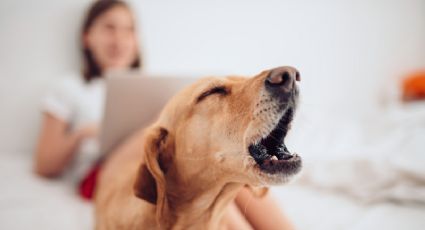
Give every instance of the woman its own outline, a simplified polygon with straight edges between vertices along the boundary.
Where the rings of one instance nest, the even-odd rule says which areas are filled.
[[[60,175],[70,166],[72,161],[76,159],[78,163],[83,163],[85,167],[77,170],[81,173],[98,158],[95,150],[89,149],[98,134],[98,125],[101,117],[104,95],[104,86],[102,76],[107,71],[140,67],[140,59],[138,49],[133,17],[128,7],[123,1],[97,1],[90,9],[83,25],[81,37],[81,41],[84,64],[82,76],[71,76],[63,80],[45,99],[43,106],[43,123],[35,160],[35,169],[38,174],[47,177],[54,177]],[[77,164],[77,168],[82,168]]]
[[[92,5],[83,24],[81,39],[84,67],[81,76],[72,76],[63,80],[59,85],[50,92],[43,103],[43,123],[35,157],[35,171],[41,176],[50,178],[59,176],[64,174],[75,182],[80,181],[100,157],[96,147],[96,138],[98,134],[98,125],[102,115],[104,95],[104,86],[103,77],[106,72],[113,70],[123,70],[141,67],[140,54],[138,50],[137,38],[135,30],[134,18],[127,4],[118,0],[99,0]],[[236,229],[240,229],[244,226],[249,228],[254,227],[260,229],[284,229],[290,227],[278,208],[267,195],[264,199],[255,199],[249,191],[243,190],[230,210],[230,215],[236,217],[229,221],[229,225]],[[244,213],[246,218],[241,217]],[[242,215],[241,210],[245,210]],[[264,213],[268,213],[266,217]]]

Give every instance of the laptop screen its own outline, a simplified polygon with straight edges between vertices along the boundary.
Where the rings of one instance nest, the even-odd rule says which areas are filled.
[[[131,73],[133,74],[124,74],[120,76],[111,76],[106,79],[106,99],[103,119],[101,128],[100,145],[100,150],[102,154],[106,154],[113,150],[120,143],[127,137],[137,130],[146,127],[155,120],[164,106],[170,98],[185,87],[196,81],[196,78],[166,77],[158,77],[144,76],[140,74]]]

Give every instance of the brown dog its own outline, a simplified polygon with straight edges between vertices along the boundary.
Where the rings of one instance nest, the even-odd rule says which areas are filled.
[[[296,107],[298,96],[298,89],[295,83],[299,78],[299,72],[291,67],[281,67],[265,71],[252,78],[231,77],[223,78],[205,78],[185,89],[172,98],[164,108],[156,122],[146,129],[135,134],[113,154],[105,164],[100,177],[96,195],[96,229],[216,229],[222,227],[221,222],[226,209],[244,185],[259,187],[286,182],[301,169],[301,159],[298,155],[289,153],[284,143],[284,138],[289,128]]]

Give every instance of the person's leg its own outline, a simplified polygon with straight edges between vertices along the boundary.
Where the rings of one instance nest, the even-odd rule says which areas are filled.
[[[277,230],[293,230],[294,228],[288,218],[284,215],[282,210],[278,206],[276,201],[272,199],[271,193],[267,193],[263,198],[255,197],[253,193],[246,188],[243,188],[238,194],[235,201],[239,209],[241,214],[245,216],[245,217],[254,229]]]

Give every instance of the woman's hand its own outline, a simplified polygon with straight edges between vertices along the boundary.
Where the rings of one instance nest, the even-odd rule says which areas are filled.
[[[282,230],[291,230],[295,229],[290,220],[286,217],[281,209],[276,202],[272,197],[270,193],[267,194],[262,197],[257,197],[250,191],[246,188],[243,188],[238,194],[235,200],[237,205],[240,210],[244,210],[241,213],[251,225],[253,229]]]
[[[89,138],[95,138],[98,136],[99,132],[99,127],[98,125],[93,123],[94,124],[89,124],[84,126],[77,131],[79,136],[81,140]]]
[[[68,123],[53,116],[45,112],[43,119],[43,124],[38,144],[35,155],[35,162],[34,167],[37,174],[46,177],[55,177],[60,175],[73,158],[82,140],[95,137],[98,135],[98,126],[95,124],[89,124],[73,132],[68,132]]]
[[[222,230],[253,230],[253,228],[250,224],[245,218],[241,211],[237,206],[235,202],[232,202],[227,209],[222,221]]]

